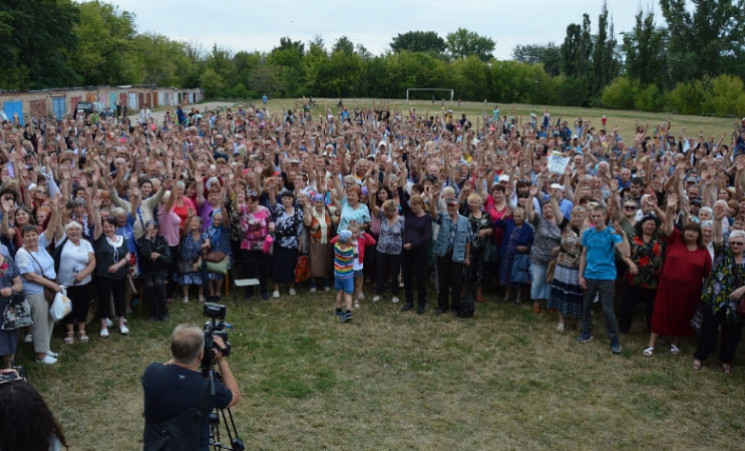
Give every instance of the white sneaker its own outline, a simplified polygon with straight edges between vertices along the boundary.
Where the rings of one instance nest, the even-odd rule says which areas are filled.
[[[297,292],[294,288],[290,288],[289,291],[289,295],[294,296],[298,293]]]
[[[100,332],[100,337],[103,338],[108,338],[109,336],[109,332],[107,328],[102,328]]]
[[[280,297],[280,293],[279,290],[274,290],[272,294],[273,299],[274,298],[278,298]]]
[[[309,291],[311,293],[316,293],[317,290],[316,287],[311,287]]]
[[[27,334],[24,340],[25,343],[33,343],[33,335],[31,334]]]
[[[107,328],[108,327],[112,327],[113,325],[113,323],[110,318],[106,318],[105,320]]]
[[[377,295],[372,298],[372,302],[376,302],[380,301],[381,297],[382,296]]]
[[[125,325],[121,325],[119,329],[120,329],[120,333],[123,335],[127,335],[129,334],[129,330],[127,326]]]
[[[354,309],[359,309],[360,307],[359,301],[355,301],[354,305]]]
[[[359,301],[364,301],[366,297],[364,293],[365,292],[360,292],[357,297]]]
[[[400,299],[396,296],[395,295],[392,299],[392,303],[394,303],[395,304],[400,302]]]
[[[50,356],[55,359],[59,357],[59,354],[50,350],[48,350],[47,353],[48,356]]]
[[[38,363],[45,364],[49,365],[57,363],[57,359],[48,354],[42,359],[36,359],[37,364]]]
[[[565,330],[565,324],[562,322],[557,324],[556,330],[562,332]]]
[[[329,292],[330,291],[330,287],[329,286],[325,286],[324,289],[325,292]]]

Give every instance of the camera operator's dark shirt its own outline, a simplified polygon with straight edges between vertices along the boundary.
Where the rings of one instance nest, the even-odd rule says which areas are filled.
[[[145,418],[146,424],[156,424],[173,419],[191,407],[199,405],[201,394],[205,387],[205,379],[200,372],[190,370],[174,365],[166,365],[159,363],[151,363],[146,369],[141,379],[144,390]],[[232,399],[232,392],[219,381],[214,381],[215,393],[211,398],[208,405],[210,409],[228,407]],[[201,426],[200,441],[199,449],[208,450],[209,432],[208,427],[208,417],[204,416]]]

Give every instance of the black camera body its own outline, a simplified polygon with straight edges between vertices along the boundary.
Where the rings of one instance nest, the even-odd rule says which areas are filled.
[[[227,327],[224,320],[226,315],[226,306],[221,304],[213,303],[205,303],[203,309],[203,315],[211,319],[205,323],[204,330],[204,355],[201,364],[201,368],[203,373],[207,374],[214,364],[214,350],[220,351],[224,357],[230,355],[231,346],[228,340]],[[224,348],[217,347],[213,339],[214,335],[220,337],[225,344]]]

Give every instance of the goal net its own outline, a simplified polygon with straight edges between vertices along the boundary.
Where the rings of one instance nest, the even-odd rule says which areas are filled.
[[[435,92],[448,91],[450,94],[450,102],[452,105],[454,98],[454,89],[444,88],[407,88],[406,93],[406,102],[408,105],[410,98],[410,92],[415,91],[430,91]],[[440,99],[435,99],[438,100]]]

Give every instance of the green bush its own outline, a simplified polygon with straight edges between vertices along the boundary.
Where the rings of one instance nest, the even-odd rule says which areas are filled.
[[[678,83],[668,96],[668,104],[667,109],[681,114],[695,114],[708,113],[710,112],[701,110],[704,98],[704,94],[701,90],[702,82],[696,80]]]
[[[651,84],[643,88],[638,88],[634,101],[634,108],[637,110],[653,112],[660,112],[663,110],[665,103],[665,96],[656,85]]]
[[[614,80],[601,91],[600,102],[603,107],[615,109],[634,109],[636,104],[636,100],[638,88],[638,83],[626,77],[619,77]]]
[[[702,106],[703,112],[714,113],[718,116],[735,115],[740,116],[745,114],[745,90],[743,82],[740,78],[725,74],[712,79],[709,92],[705,93]]]

